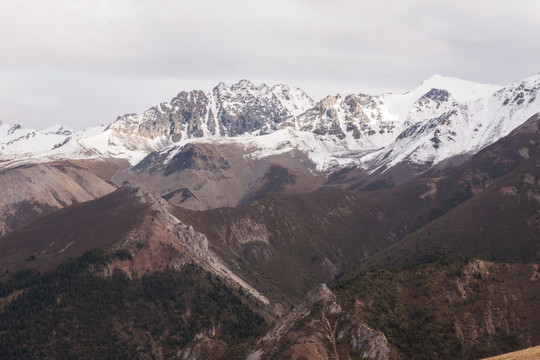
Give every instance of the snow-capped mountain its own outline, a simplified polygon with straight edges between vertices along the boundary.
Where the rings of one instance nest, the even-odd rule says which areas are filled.
[[[540,102],[535,101],[540,89],[540,75],[505,87],[486,85],[436,75],[422,83],[419,87],[403,95],[387,94],[376,96],[367,95],[331,96],[319,102],[315,107],[298,117],[299,129],[317,134],[326,142],[338,143],[344,152],[357,151],[353,156],[347,156],[351,162],[369,169],[374,169],[383,165],[387,167],[406,161],[414,163],[433,164],[453,156],[475,152],[504,136],[531,116],[540,111]]]
[[[26,153],[27,152],[40,152],[49,150],[56,147],[60,147],[67,137],[73,134],[73,130],[60,125],[55,125],[39,131],[32,129],[26,129],[17,124],[15,125],[9,125],[0,123],[0,154],[5,155]]]
[[[51,128],[40,131],[2,124],[0,128],[0,161],[7,166],[30,161],[44,161],[61,158],[85,158],[108,157],[127,159],[134,165],[151,152],[163,149],[173,144],[199,138],[227,138],[242,135],[260,135],[274,132],[283,123],[313,106],[314,101],[298,88],[291,88],[285,85],[275,85],[271,87],[265,85],[255,86],[247,80],[243,80],[231,86],[221,83],[210,93],[199,91],[181,92],[169,102],[162,103],[149,109],[142,114],[128,114],[118,118],[115,122],[107,126],[94,127],[80,131],[53,132]]]
[[[264,84],[257,86],[246,80],[242,80],[230,87],[223,83],[215,87],[211,93],[206,93],[199,91],[181,92],[170,101],[151,108],[140,115],[130,114],[119,118],[110,128],[122,133],[131,134],[135,132],[152,139],[164,136],[175,142],[189,138],[212,137],[233,137],[245,134],[260,135],[274,132],[281,124],[289,119],[302,113],[313,106],[314,102],[302,90],[284,85],[277,85],[270,87]]]
[[[537,76],[505,87],[482,86],[463,82],[461,89],[452,89],[452,85],[444,87],[444,78],[439,86],[434,87],[415,102],[408,114],[402,128],[396,138],[384,149],[372,155],[370,160],[375,164],[383,164],[391,166],[403,161],[434,164],[453,156],[474,153],[503,137],[530,117],[540,111],[540,102],[535,100],[540,91],[540,77]],[[451,79],[454,84],[458,83],[457,79]]]
[[[162,103],[149,109],[142,114],[130,114],[120,117],[109,126],[93,128],[77,132],[58,126],[40,131],[22,129],[18,126],[0,125],[0,160],[6,164],[37,159],[110,157],[128,159],[134,165],[152,151],[166,150],[174,156],[174,148],[180,149],[188,142],[232,142],[246,148],[246,156],[260,158],[283,153],[296,149],[306,153],[319,171],[328,172],[345,167],[357,166],[369,171],[388,168],[403,162],[432,165],[454,156],[474,153],[504,136],[540,110],[540,74],[507,86],[487,85],[435,75],[416,88],[404,94],[329,96],[316,103],[300,89],[282,85],[268,86],[264,84],[257,86],[244,79],[231,87],[221,83],[209,93],[199,91],[181,92],[169,102]]]

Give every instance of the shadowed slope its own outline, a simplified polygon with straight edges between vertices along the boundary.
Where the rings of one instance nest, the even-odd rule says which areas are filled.
[[[2,270],[7,269],[19,268],[24,265],[42,269],[49,269],[70,257],[78,256],[88,250],[100,247],[108,247],[120,240],[141,223],[150,205],[139,202],[135,195],[132,194],[125,188],[90,202],[73,205],[59,210],[27,225],[5,236],[0,238],[0,266]]]

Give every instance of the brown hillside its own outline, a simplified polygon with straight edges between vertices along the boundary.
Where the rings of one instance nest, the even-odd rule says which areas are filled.
[[[368,326],[385,334],[391,347],[404,359],[477,359],[540,344],[540,301],[540,278],[537,265],[497,263],[474,259],[467,260],[455,259],[446,259],[427,265],[420,265],[399,271],[380,269],[360,274],[349,280],[340,283],[333,288],[341,305],[345,311],[360,317]]]
[[[11,271],[24,267],[31,267],[43,270],[50,269],[71,257],[79,256],[88,250],[100,247],[109,247],[123,238],[132,230],[141,224],[150,206],[142,203],[126,189],[122,189],[95,200],[66,207],[31,223],[11,233],[0,238],[0,271],[4,272],[7,268]]]
[[[462,203],[415,232],[408,235],[401,241],[384,250],[362,265],[362,269],[384,265],[401,266],[411,262],[431,262],[443,255],[454,254],[465,254],[500,261],[531,261],[538,258],[540,247],[540,143],[538,139],[538,128],[540,121],[540,116],[537,115],[515,130],[510,135],[482,151],[450,175],[433,184],[435,192],[440,204],[447,206],[452,203]]]
[[[267,281],[265,292],[285,294],[298,299],[307,291],[319,283],[328,281],[340,273],[349,269],[351,265],[400,240],[408,233],[439,216],[441,210],[433,204],[430,180],[420,179],[393,189],[370,192],[357,192],[338,189],[302,194],[269,193],[256,202],[233,208],[224,208],[201,211],[193,211],[177,208],[175,215],[184,222],[191,224],[199,231],[207,235],[212,246],[230,260],[231,266],[243,268],[244,275],[256,281]]]
[[[117,186],[111,182],[112,174],[128,165],[126,161],[111,159],[97,159],[95,160],[66,160],[40,164],[24,165],[0,171],[0,187],[1,191],[0,210],[0,236],[36,219],[68,205],[87,201],[98,198],[115,190]]]

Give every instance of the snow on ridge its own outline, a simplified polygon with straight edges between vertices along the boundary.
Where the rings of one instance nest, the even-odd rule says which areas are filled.
[[[458,78],[439,75],[437,73],[420,84],[417,90],[429,92],[432,88],[446,90],[451,93],[455,99],[461,102],[465,102],[474,100],[478,98],[484,98],[490,96],[497,91],[503,88],[503,86],[497,85],[485,84],[464,80]]]
[[[318,171],[328,171],[345,166],[355,165],[367,168],[384,164],[391,166],[403,161],[435,163],[453,155],[477,151],[502,137],[540,110],[540,93],[535,99],[540,88],[540,74],[506,86],[488,85],[437,75],[426,80],[418,87],[404,94],[329,96],[316,103],[300,89],[281,84],[269,86],[265,84],[255,85],[246,79],[230,86],[220,82],[209,94],[199,91],[181,92],[169,102],[165,102],[148,109],[142,114],[127,114],[108,126],[76,131],[57,125],[38,131],[0,124],[0,161],[37,158],[72,158],[113,157],[127,159],[134,165],[150,152],[197,141],[222,141],[238,143],[248,149],[249,156],[265,157],[297,149],[305,152],[316,165]],[[267,120],[272,116],[288,116],[275,123],[269,122],[259,129],[246,128],[243,133],[224,134],[217,117],[219,113],[232,117],[248,105],[257,111],[269,111],[259,119]],[[170,136],[169,113],[189,111],[188,118],[200,117],[201,123],[179,123],[182,137],[175,139]],[[162,121],[161,128],[152,127],[157,120]]]

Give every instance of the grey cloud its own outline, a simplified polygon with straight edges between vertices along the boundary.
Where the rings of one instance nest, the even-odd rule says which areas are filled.
[[[27,126],[42,127],[58,122],[77,127],[106,123],[125,112],[141,111],[158,102],[168,100],[179,91],[199,88],[207,91],[220,81],[233,82],[245,77],[255,82],[275,83],[280,82],[299,86],[316,99],[330,93],[406,91],[435,73],[483,82],[506,84],[537,73],[540,50],[531,40],[536,38],[540,2],[517,0],[509,3],[486,1],[464,1],[438,2],[419,0],[354,1],[278,0],[269,2],[243,0],[203,1],[54,0],[43,2],[21,0],[4,3],[0,18],[0,118],[7,122],[20,122]]]

